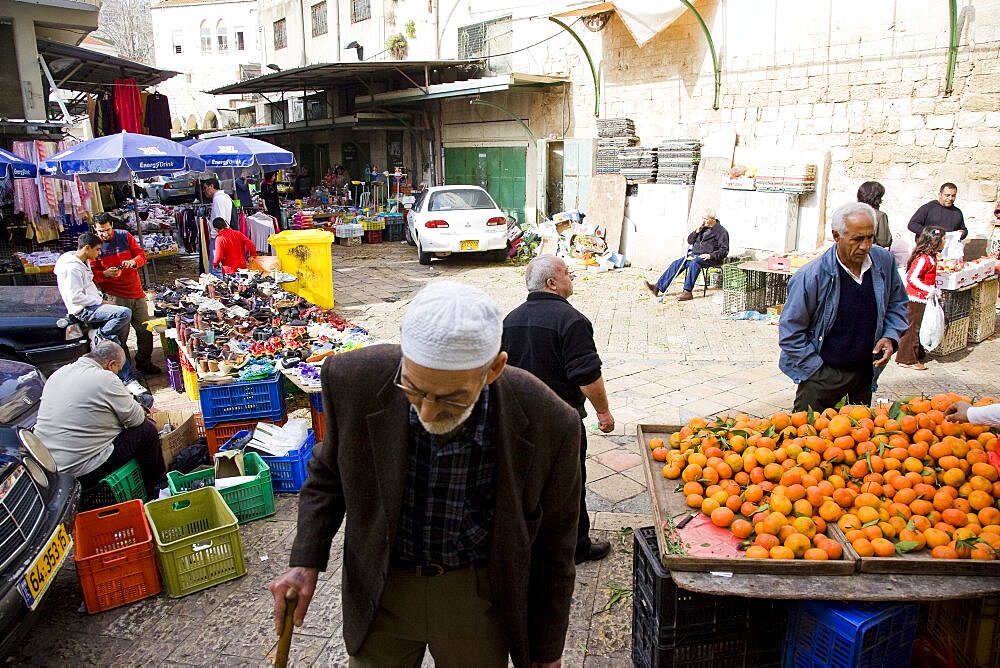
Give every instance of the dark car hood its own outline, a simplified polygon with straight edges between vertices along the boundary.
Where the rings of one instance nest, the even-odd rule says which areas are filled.
[[[49,286],[5,286],[0,288],[0,317],[15,315],[30,317],[52,318],[56,319],[66,316],[67,310],[61,298],[58,288]]]

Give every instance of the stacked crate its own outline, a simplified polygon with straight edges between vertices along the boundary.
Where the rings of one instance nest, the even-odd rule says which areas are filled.
[[[661,184],[694,185],[700,158],[701,142],[696,139],[676,139],[662,141],[658,147],[658,166],[656,182]]]
[[[985,340],[994,334],[996,325],[996,304],[998,297],[998,280],[995,276],[976,284],[971,291],[970,316],[970,322],[968,332],[968,341],[978,343]]]
[[[274,424],[284,424],[287,418],[281,374],[275,373],[270,379],[240,382],[223,385],[206,385],[200,388],[199,398],[210,456],[214,454],[233,434],[246,429],[251,429],[259,422],[268,422]]]
[[[722,265],[723,311],[724,316],[750,310],[763,311],[767,306],[767,286],[764,272],[742,270],[736,263]]]
[[[945,356],[963,349],[967,346],[970,326],[970,316],[973,288],[967,288],[960,290],[943,290],[941,304],[944,312],[946,326],[944,335],[940,344],[930,353],[935,356]]]
[[[635,146],[639,143],[639,138],[635,136],[635,125],[631,119],[623,118],[597,119],[598,136],[595,173],[619,173],[623,165],[619,157],[620,151]]]

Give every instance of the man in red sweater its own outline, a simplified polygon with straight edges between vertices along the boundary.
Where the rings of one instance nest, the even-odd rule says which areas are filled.
[[[144,326],[149,317],[145,291],[142,285],[138,269],[146,264],[146,255],[133,236],[127,230],[114,230],[111,217],[106,214],[99,214],[95,219],[94,229],[102,242],[101,255],[95,260],[90,260],[95,283],[111,303],[132,309],[130,325],[137,335],[137,349],[134,368],[140,373],[152,375],[162,373],[161,369],[152,364],[153,334]],[[123,332],[121,339],[127,355],[126,338]]]
[[[252,257],[256,255],[256,248],[249,238],[241,232],[230,228],[227,221],[220,217],[213,220],[213,227],[219,232],[216,238],[212,264],[214,268],[221,268],[223,274],[233,274],[239,269],[247,268],[247,256]]]

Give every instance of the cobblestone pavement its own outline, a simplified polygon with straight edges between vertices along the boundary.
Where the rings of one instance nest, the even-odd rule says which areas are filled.
[[[736,411],[761,415],[791,407],[795,386],[777,370],[777,327],[760,321],[729,321],[721,318],[721,292],[715,289],[687,303],[652,298],[641,283],[654,274],[629,268],[604,274],[578,273],[571,302],[593,321],[617,428],[611,435],[598,434],[595,420],[589,418],[588,506],[594,516],[594,533],[612,541],[615,550],[607,560],[579,567],[564,661],[567,666],[630,666],[631,601],[627,599],[605,612],[611,582],[631,586],[632,546],[628,528],[650,525],[650,506],[635,438],[637,424],[679,424],[694,416]],[[267,582],[284,569],[294,532],[296,497],[281,495],[276,517],[241,527],[248,576],[177,600],[161,596],[97,615],[82,614],[73,566],[63,569],[48,596],[50,604],[13,661],[41,665],[181,664],[186,665],[264,665],[274,649]],[[397,340],[401,315],[414,293],[431,280],[454,279],[477,285],[492,295],[506,312],[524,300],[523,267],[486,263],[475,257],[452,258],[420,267],[411,248],[394,243],[354,248],[334,247],[336,310],[383,340]],[[950,390],[976,395],[1000,393],[1000,383],[993,374],[1000,346],[991,340],[933,362],[924,373],[891,364],[882,376],[879,398]],[[342,665],[347,661],[341,635],[339,537],[329,572],[325,573],[305,626],[296,632],[291,657],[299,665]],[[192,406],[166,386],[165,375],[154,379],[159,407]]]

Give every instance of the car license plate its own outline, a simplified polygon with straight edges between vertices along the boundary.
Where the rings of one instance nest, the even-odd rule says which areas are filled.
[[[478,251],[478,240],[465,240],[460,242],[460,251]]]
[[[38,556],[25,575],[23,581],[19,582],[17,586],[28,608],[34,610],[65,559],[73,542],[61,522],[51,536],[45,548]]]

